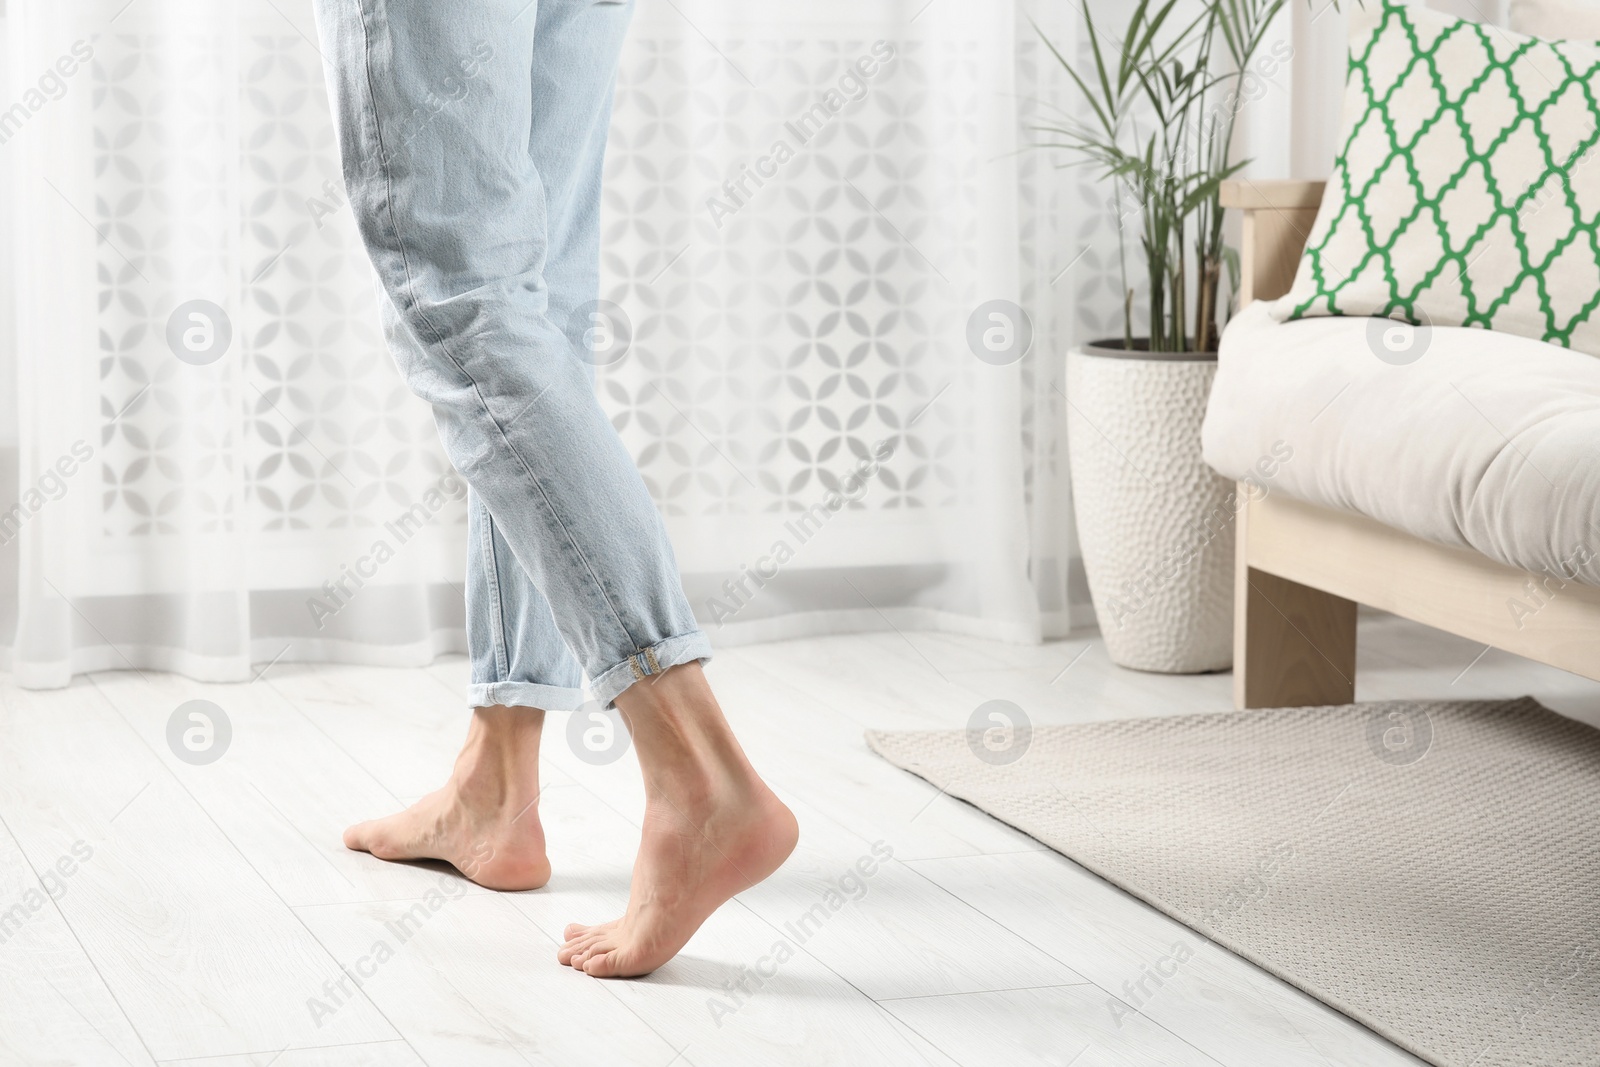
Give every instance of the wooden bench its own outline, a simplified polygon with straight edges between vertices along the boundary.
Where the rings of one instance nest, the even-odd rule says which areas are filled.
[[[1500,563],[1471,550],[1427,542],[1357,514],[1312,506],[1276,493],[1249,502],[1239,514],[1236,542],[1234,692],[1236,708],[1350,703],[1355,697],[1357,604],[1364,604],[1600,681],[1600,587],[1569,583],[1532,615],[1518,620],[1507,606],[1511,600],[1526,600],[1526,583],[1541,584],[1547,577]],[[1225,182],[1221,205],[1243,211],[1240,303],[1277,298],[1289,289],[1322,196],[1322,182],[1283,181]],[[1241,500],[1252,496],[1241,483]]]

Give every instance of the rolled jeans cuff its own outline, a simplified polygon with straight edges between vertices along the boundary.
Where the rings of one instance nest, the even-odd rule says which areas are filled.
[[[469,684],[469,703],[472,708],[498,706],[534,708],[553,711],[569,711],[578,709],[584,702],[584,691],[580,688],[570,688],[515,681],[498,681]]]
[[[654,645],[637,651],[621,662],[606,670],[591,681],[591,691],[594,699],[608,708],[618,695],[637,682],[661,673],[671,667],[694,661],[707,661],[713,656],[710,641],[702,631],[694,631],[668,638]]]

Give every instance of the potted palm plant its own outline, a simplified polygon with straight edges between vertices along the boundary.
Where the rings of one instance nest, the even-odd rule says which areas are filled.
[[[1082,556],[1105,644],[1112,661],[1131,668],[1182,673],[1226,669],[1232,660],[1232,585],[1235,505],[1230,484],[1210,470],[1201,457],[1200,428],[1216,366],[1216,346],[1237,273],[1237,259],[1224,242],[1219,187],[1248,161],[1233,159],[1231,145],[1238,109],[1263,85],[1258,57],[1269,25],[1287,0],[1138,0],[1115,47],[1099,33],[1086,0],[1081,1],[1090,57],[1082,71],[1044,38],[1085,105],[1076,116],[1038,127],[1040,147],[1067,152],[1066,166],[1089,166],[1116,191],[1124,313],[1124,336],[1078,346],[1067,355],[1066,384],[1069,459]],[[1130,258],[1142,265],[1142,292],[1128,281]],[[1288,57],[1274,48],[1273,65]],[[1139,319],[1148,327],[1135,337]]]

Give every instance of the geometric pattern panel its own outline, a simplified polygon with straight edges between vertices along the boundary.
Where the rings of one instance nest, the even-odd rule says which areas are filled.
[[[959,68],[976,60],[955,46],[937,55],[918,42],[899,42],[875,56],[873,39],[765,38],[719,41],[721,55],[683,40],[634,35],[622,61],[608,155],[603,216],[602,292],[634,319],[633,349],[624,360],[600,371],[600,392],[662,510],[673,516],[805,510],[838,484],[881,441],[895,444],[895,456],[853,508],[916,508],[947,503],[960,491],[952,459],[961,446],[960,405],[928,405],[962,361],[965,312],[976,303],[973,265],[962,258],[977,241],[970,218],[979,160],[950,150],[977,137],[948,96],[974,80]],[[810,110],[830,90],[843,102],[838,114]],[[862,77],[853,65],[865,56],[874,74]]]
[[[958,376],[976,366],[964,340],[968,314],[992,294],[980,290],[980,201],[987,176],[982,125],[999,109],[983,97],[978,46],[821,27],[717,37],[715,49],[683,30],[635,22],[619,70],[602,210],[601,293],[632,319],[629,355],[597,371],[597,391],[664,514],[689,518],[811,509],[886,441],[895,451],[849,508],[888,512],[945,507],[971,498],[972,409]],[[237,38],[163,28],[103,32],[93,38],[94,227],[104,236],[97,249],[103,536],[116,538],[191,532],[266,534],[380,527],[422,497],[447,469],[429,411],[399,381],[382,338],[369,268],[344,200],[319,56],[274,8],[247,3]],[[1059,478],[1059,357],[1078,333],[1115,333],[1114,230],[1097,184],[1033,152],[1005,162],[1024,178],[1018,196],[1022,299],[1037,328],[1022,368],[1021,442],[1031,498],[1037,463]],[[167,332],[174,310],[199,299],[227,308],[232,342],[225,358],[201,367],[174,358]],[[1054,63],[1030,36],[1018,41],[1020,107],[1030,110]],[[434,521],[465,522],[454,502]],[[832,93],[842,106],[824,115],[814,108]],[[234,86],[234,92],[188,91],[188,86]],[[780,140],[793,156],[771,161]]]
[[[427,407],[410,395],[394,370],[380,332],[370,270],[343,199],[328,105],[317,56],[297,34],[250,34],[239,40],[125,33],[96,38],[94,132],[97,152],[95,222],[105,239],[99,245],[103,516],[106,536],[131,536],[189,531],[266,533],[380,526],[416,501],[447,469]],[[196,299],[224,309],[231,340],[221,359],[200,366],[175,357],[168,319]],[[236,69],[174,79],[174,64],[221,63],[236,50]],[[184,89],[218,83],[238,86],[237,96]],[[463,524],[465,511],[455,506],[436,520]]]

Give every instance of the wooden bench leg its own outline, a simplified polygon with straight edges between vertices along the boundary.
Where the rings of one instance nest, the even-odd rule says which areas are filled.
[[[1236,573],[1234,683],[1235,707],[1240,709],[1353,703],[1356,665],[1356,602],[1243,565],[1242,560]]]

